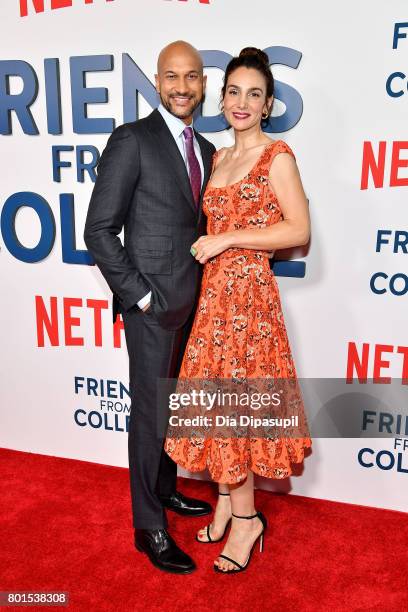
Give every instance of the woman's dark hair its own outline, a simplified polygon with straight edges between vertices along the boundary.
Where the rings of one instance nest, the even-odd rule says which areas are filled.
[[[228,79],[232,72],[241,67],[252,68],[259,71],[264,77],[266,84],[266,99],[274,95],[274,79],[270,68],[268,55],[263,51],[254,47],[245,47],[240,51],[239,56],[232,58],[228,64],[225,72],[223,86],[221,92],[221,99],[223,100],[225,96]],[[268,116],[263,122],[267,123],[272,109],[272,104]]]

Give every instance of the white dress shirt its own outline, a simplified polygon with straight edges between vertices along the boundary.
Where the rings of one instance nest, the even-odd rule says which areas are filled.
[[[186,127],[193,127],[193,122],[188,126],[180,119],[171,114],[161,103],[157,110],[160,112],[175,141],[186,166],[187,171],[189,174],[189,169],[184,136],[183,137],[183,132]],[[193,137],[194,151],[200,166],[201,174],[201,186],[202,188],[204,177],[204,167],[200,148],[193,131]],[[137,305],[142,309],[149,304],[151,297],[151,292],[150,292],[138,301]]]

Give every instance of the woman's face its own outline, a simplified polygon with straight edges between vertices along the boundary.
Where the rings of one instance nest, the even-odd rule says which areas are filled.
[[[239,67],[230,74],[227,82],[225,95],[223,100],[225,117],[229,124],[236,130],[243,131],[260,124],[262,117],[262,112],[266,113],[272,102],[272,98],[266,99],[266,82],[264,76],[256,69],[243,67]]]

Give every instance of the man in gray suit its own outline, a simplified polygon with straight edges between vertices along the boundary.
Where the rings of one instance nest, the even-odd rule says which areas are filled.
[[[178,573],[189,573],[195,569],[194,561],[179,548],[167,530],[166,508],[185,515],[198,516],[210,513],[212,509],[209,503],[185,496],[176,490],[177,466],[163,450],[164,432],[158,434],[160,423],[167,418],[168,406],[157,404],[157,379],[177,377],[187,339],[191,328],[201,275],[200,265],[190,253],[190,247],[205,230],[205,220],[201,204],[202,196],[210,175],[214,146],[193,129],[193,113],[203,99],[206,81],[201,58],[197,50],[182,40],[167,46],[159,55],[156,87],[162,103],[148,117],[118,127],[112,133],[98,165],[98,173],[91,199],[85,226],[84,239],[88,249],[113,292],[113,319],[119,311],[123,316],[129,360],[131,411],[129,433],[129,468],[136,549],[147,554],[153,564],[163,570]],[[118,237],[123,227],[124,231],[124,245]]]

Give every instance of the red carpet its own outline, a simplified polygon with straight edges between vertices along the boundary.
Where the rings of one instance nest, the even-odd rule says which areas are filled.
[[[265,552],[254,551],[249,570],[233,577],[213,573],[212,562],[223,543],[205,547],[194,541],[194,534],[208,517],[192,519],[169,513],[170,529],[176,540],[197,561],[198,571],[186,576],[167,574],[153,568],[145,556],[137,552],[133,546],[127,470],[103,465],[0,449],[2,470],[0,554],[1,558],[0,590],[69,591],[71,611],[126,611],[145,610],[172,612],[215,610],[230,612],[267,610],[288,611],[400,611],[408,609],[408,566],[407,562],[408,514],[293,496],[279,495],[256,491],[256,504],[267,516],[270,527],[265,539]],[[186,494],[216,502],[214,484],[179,478],[179,488]]]

